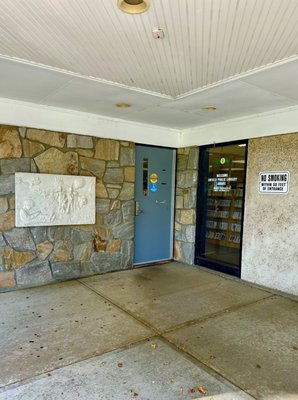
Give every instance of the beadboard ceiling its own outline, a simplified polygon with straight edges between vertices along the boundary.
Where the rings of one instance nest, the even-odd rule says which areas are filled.
[[[115,0],[0,0],[0,97],[107,116],[178,129],[183,129],[298,105],[298,0],[151,0],[151,6],[148,12],[137,15],[129,15],[120,11]],[[165,39],[154,39],[152,33],[153,28],[162,28],[165,34]],[[115,104],[120,102],[130,103],[132,107],[125,109],[116,108]],[[206,112],[201,109],[209,104],[218,107],[214,112]]]

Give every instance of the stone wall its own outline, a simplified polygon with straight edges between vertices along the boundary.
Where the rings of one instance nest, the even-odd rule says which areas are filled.
[[[176,186],[176,199],[175,222],[175,235],[174,256],[175,260],[190,264],[194,264],[195,238],[196,210],[197,187],[198,173],[198,160],[199,148],[182,148],[177,150],[177,163]]]
[[[267,137],[249,140],[245,206],[242,257],[242,265],[241,278],[245,280],[293,294],[298,295],[298,214],[297,210],[298,194],[298,164],[297,160],[298,148],[298,133]],[[289,193],[284,195],[276,194],[258,194],[258,187],[259,173],[266,171],[290,171]]]
[[[75,278],[115,270],[131,268],[133,259],[135,149],[132,143],[57,132],[7,126],[0,126],[0,291],[45,284],[54,281]],[[88,225],[20,228],[15,227],[14,172],[26,172],[92,176],[96,176],[96,225]]]

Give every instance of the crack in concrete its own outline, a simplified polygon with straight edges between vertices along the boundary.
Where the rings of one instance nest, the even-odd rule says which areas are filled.
[[[123,312],[127,314],[139,323],[140,323],[154,332],[158,335],[162,334],[159,330],[152,326],[147,322],[136,316],[131,312],[122,306],[115,302],[110,298],[103,294],[99,291],[90,286],[84,282],[81,282],[79,279],[79,283],[86,287],[93,292],[105,300],[106,300],[113,305],[118,309]]]
[[[245,308],[258,303],[265,301],[274,297],[276,296],[274,295],[270,295],[272,296],[267,296],[263,298],[252,301],[248,303],[236,305],[234,306],[228,307],[219,311],[203,317],[196,319],[190,320],[163,331],[162,330],[162,334],[166,334],[190,326],[194,325],[216,318],[228,313],[232,313],[237,311],[240,309]]]
[[[190,326],[213,319],[225,314],[235,312],[242,308],[246,308],[250,306],[273,298],[278,296],[274,294],[268,295],[265,297],[243,304],[232,306],[218,312],[209,315],[205,317],[194,320],[188,321],[166,330],[161,331],[154,327],[148,322],[143,320],[138,316],[134,315],[131,311],[128,310],[97,290],[91,287],[87,284],[83,282],[78,281],[83,285],[104,299],[108,301],[120,310],[126,313],[137,321],[153,331],[157,334],[148,338],[156,337],[160,339],[168,345],[169,345],[182,355],[190,358],[194,363],[199,363],[205,367],[209,372],[211,371],[213,375],[215,374],[220,377],[229,382],[239,389],[253,398],[259,400],[254,396],[245,388],[240,386],[237,383],[223,375],[221,372],[209,365],[205,362],[196,357],[178,344],[165,337],[164,335],[171,332],[181,329],[185,327]],[[223,284],[220,282],[216,287],[216,288]]]

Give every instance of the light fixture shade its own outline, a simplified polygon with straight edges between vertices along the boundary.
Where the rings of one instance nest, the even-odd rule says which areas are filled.
[[[117,3],[120,10],[127,13],[132,14],[138,14],[147,11],[150,5],[150,0],[117,0]]]

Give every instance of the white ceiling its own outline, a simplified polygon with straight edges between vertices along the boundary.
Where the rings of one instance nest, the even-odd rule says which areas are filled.
[[[117,9],[117,0],[0,0],[0,97],[101,115],[177,129],[183,129],[298,105],[298,0],[151,0],[151,6],[148,12],[140,15],[128,15]],[[165,40],[155,40],[152,35],[152,28],[161,27],[165,33]],[[132,103],[132,107],[127,109],[116,108],[115,104],[120,102]],[[217,111],[209,112],[201,110],[206,105],[217,106]]]

